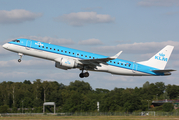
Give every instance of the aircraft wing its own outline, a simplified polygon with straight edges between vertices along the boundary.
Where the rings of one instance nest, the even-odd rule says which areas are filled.
[[[96,66],[100,64],[101,63],[105,63],[111,60],[118,58],[118,57],[122,52],[121,50],[120,52],[113,56],[107,58],[103,58],[91,59],[87,59],[79,60],[82,64],[91,65],[95,65]]]

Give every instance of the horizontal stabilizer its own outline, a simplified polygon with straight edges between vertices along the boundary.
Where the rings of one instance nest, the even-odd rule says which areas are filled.
[[[151,70],[154,72],[158,73],[162,73],[175,71],[177,70],[167,69],[165,70]]]
[[[159,74],[170,75],[172,74],[169,72],[175,71],[177,70],[167,69],[165,70],[151,70],[154,72]]]

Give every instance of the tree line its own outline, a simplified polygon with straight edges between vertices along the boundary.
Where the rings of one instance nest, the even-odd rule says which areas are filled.
[[[42,112],[43,102],[55,102],[57,107],[57,112],[97,112],[97,102],[101,103],[100,104],[100,112],[125,112],[142,111],[146,111],[151,104],[152,100],[167,99],[178,99],[179,95],[179,86],[174,85],[170,85],[170,84],[166,86],[163,82],[149,83],[148,81],[144,83],[142,87],[128,88],[115,88],[111,90],[99,88],[93,89],[88,82],[81,81],[77,80],[67,85],[62,84],[55,81],[43,81],[37,78],[32,84],[29,79],[22,82],[17,82],[5,81],[0,83],[0,111],[6,109],[5,112],[22,112],[20,108],[30,108],[22,111],[25,112]]]

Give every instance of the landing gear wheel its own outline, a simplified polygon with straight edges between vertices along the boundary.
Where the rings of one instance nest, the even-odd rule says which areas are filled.
[[[90,73],[86,72],[82,74],[84,74],[84,77],[88,77],[90,75],[88,74]]]
[[[22,53],[18,53],[18,54],[20,57],[20,59],[18,59],[18,62],[21,62],[21,59],[23,55]]]
[[[80,73],[79,76],[81,78],[88,77],[89,75],[89,73],[87,72],[83,73]]]
[[[18,59],[18,62],[21,62],[21,59]]]
[[[80,73],[79,76],[80,78],[84,78],[84,73]]]
[[[83,71],[85,70],[85,66],[83,66],[82,70],[81,68],[82,71],[79,75],[80,78],[89,77],[89,73],[87,72],[84,73]]]

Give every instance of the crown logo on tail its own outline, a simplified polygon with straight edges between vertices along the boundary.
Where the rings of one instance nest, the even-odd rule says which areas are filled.
[[[159,52],[159,56],[164,57],[165,55],[166,54],[160,53]]]

